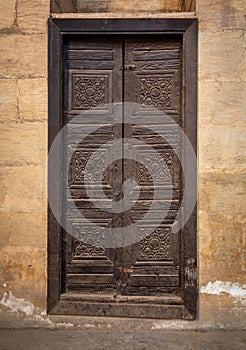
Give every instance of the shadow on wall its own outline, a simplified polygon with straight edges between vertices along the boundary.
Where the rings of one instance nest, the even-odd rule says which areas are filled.
[[[121,0],[51,0],[51,13],[75,13],[80,12],[84,13],[99,12],[125,12],[132,11],[147,12],[195,12],[195,0],[156,0],[153,2],[144,1],[140,0],[127,0],[129,1]]]

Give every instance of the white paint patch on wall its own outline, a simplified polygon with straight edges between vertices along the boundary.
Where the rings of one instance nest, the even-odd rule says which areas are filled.
[[[22,298],[16,298],[10,290],[9,292],[5,292],[2,299],[0,303],[11,311],[14,312],[21,312],[25,313],[26,316],[30,316],[33,315],[34,311],[34,305],[30,302]]]
[[[246,298],[246,284],[242,285],[238,283],[224,282],[220,281],[217,281],[213,282],[209,282],[207,285],[200,288],[200,292],[206,294],[211,294],[218,295],[221,293],[227,293],[233,297],[238,298]]]

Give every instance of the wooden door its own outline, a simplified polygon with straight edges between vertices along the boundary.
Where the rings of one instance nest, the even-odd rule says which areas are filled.
[[[65,219],[73,235],[64,233],[64,292],[101,293],[114,293],[117,286],[116,269],[117,252],[111,249],[105,249],[100,246],[99,242],[104,233],[104,227],[114,227],[119,220],[118,216],[110,212],[121,191],[122,175],[122,165],[114,162],[107,168],[104,164],[112,162],[108,159],[107,148],[102,145],[122,137],[122,109],[120,105],[114,109],[112,103],[122,102],[122,83],[123,79],[122,60],[122,40],[91,38],[87,40],[73,37],[66,42],[64,55],[65,63],[64,79],[66,92],[64,101],[65,105],[64,119],[68,122],[65,149],[73,156],[69,159],[68,184],[68,190],[66,196]],[[103,204],[103,210],[95,206],[86,193],[84,174],[87,163],[94,152],[100,148],[100,151],[95,161],[91,163],[89,173],[91,180],[90,188],[93,193],[93,198],[97,200],[97,194],[99,190],[96,179],[98,175],[103,175],[103,190],[107,196]],[[82,140],[85,128],[91,125],[96,131],[91,133]],[[83,213],[85,219],[78,217],[77,210]],[[88,226],[88,221],[93,222],[93,227]],[[84,237],[82,241],[73,237]]]
[[[197,19],[154,19],[49,19],[49,26],[49,182],[48,241],[48,314],[55,314],[130,317],[195,319],[197,312],[197,266],[196,223],[196,159],[190,160],[190,154],[196,152],[197,78],[197,40],[198,26]],[[130,237],[135,235],[134,224],[138,225],[142,236],[133,244],[112,249],[100,247],[99,243],[105,230],[110,226],[114,231],[121,226]],[[126,211],[117,215],[113,210],[122,196],[122,185],[130,176],[137,180],[131,189],[131,196],[139,192],[139,199]],[[92,180],[97,173],[102,177],[104,200],[99,203],[98,189],[95,182],[90,188],[96,201],[92,202],[86,193],[84,182],[86,164],[91,164],[87,169]],[[105,153],[105,144],[124,137],[121,147],[122,161],[116,161]],[[175,122],[184,132],[195,152],[181,144],[174,127]],[[170,230],[180,206],[182,231],[175,234]],[[99,159],[109,164],[103,171],[96,159],[90,160],[100,148]],[[166,163],[165,169],[160,169],[155,159],[156,154]],[[132,156],[139,151],[140,162],[127,159],[127,151]],[[115,110],[109,107],[116,102],[127,104]],[[92,124],[96,128],[85,137],[87,126]],[[182,170],[176,154],[180,149],[182,156]],[[147,111],[148,106],[159,109],[154,114]],[[151,219],[146,220],[145,212],[153,213]],[[163,219],[160,203],[167,212]],[[97,226],[92,230],[88,222],[94,222]],[[137,149],[136,140],[144,142]],[[84,217],[78,217],[75,212],[84,213]],[[174,189],[170,198],[169,187]],[[135,140],[130,145],[126,139]],[[150,166],[143,166],[147,161]],[[81,241],[75,238],[84,237]],[[65,232],[72,232],[71,236]]]
[[[146,317],[183,318],[184,277],[182,267],[182,249],[181,232],[173,234],[171,228],[177,214],[182,198],[181,165],[173,148],[179,147],[179,138],[174,125],[182,125],[182,42],[179,37],[118,37],[116,38],[69,35],[64,44],[64,69],[63,73],[64,93],[63,101],[64,123],[68,123],[63,152],[65,159],[67,154],[73,154],[69,164],[67,179],[69,186],[65,194],[64,219],[72,229],[73,236],[63,232],[63,268],[61,301],[65,304],[56,312],[92,315]],[[141,222],[140,229],[143,234],[143,239],[127,247],[113,248],[103,248],[96,244],[105,227],[123,227],[127,230],[131,230],[131,224],[139,221],[149,209],[153,198],[154,184],[158,191],[158,184],[154,183],[147,169],[139,163],[129,159],[111,163],[103,172],[103,189],[108,198],[104,203],[106,209],[112,208],[121,195],[121,184],[129,178],[136,178],[141,195],[131,209],[121,214],[116,214],[96,207],[88,197],[85,189],[84,178],[85,167],[92,154],[100,147],[100,167],[96,161],[91,168],[91,178],[97,172],[102,172],[101,161],[110,162],[103,148],[103,144],[123,137],[141,140],[153,149],[153,155],[147,145],[140,150],[143,161],[149,158],[155,170],[155,152],[159,155],[167,165],[171,180],[157,167],[155,173],[160,179],[160,194],[154,201],[170,207],[164,220],[158,221],[162,214],[160,210],[155,210],[151,221]],[[88,220],[96,224],[97,228],[92,230],[80,219],[75,215],[74,204]],[[81,140],[81,125],[96,125],[97,130]],[[127,102],[126,106],[115,111],[111,105],[118,102]],[[164,135],[172,135],[168,142],[158,134],[158,129]],[[156,108],[155,114],[148,112],[144,106]],[[170,190],[170,185],[173,189],[171,201],[165,193]],[[86,232],[86,240],[80,241],[75,238],[81,236]],[[155,227],[150,235],[144,233],[151,227]],[[149,128],[143,127],[147,120]],[[148,121],[153,117],[153,125]],[[122,159],[125,151],[123,143]],[[136,151],[132,145],[132,155]],[[169,303],[175,306],[168,309]],[[92,190],[97,191],[96,184]]]
[[[180,276],[180,259],[181,249],[180,232],[176,234],[172,232],[172,225],[175,220],[182,199],[181,172],[181,166],[176,152],[179,141],[179,137],[177,125],[182,123],[181,94],[182,75],[181,68],[181,42],[177,39],[155,39],[125,39],[124,97],[126,102],[131,102],[135,104],[127,104],[124,113],[124,137],[142,141],[143,145],[130,145],[131,149],[127,152],[133,155],[137,150],[140,154],[138,164],[128,160],[125,161],[124,174],[124,181],[128,178],[135,178],[140,192],[139,200],[128,212],[124,213],[124,225],[130,225],[133,221],[137,224],[147,211],[151,210],[154,212],[148,218],[140,221],[139,228],[143,235],[143,239],[134,245],[123,249],[123,259],[125,271],[122,293],[129,295],[180,295],[181,291]],[[166,215],[165,219],[161,220],[165,207],[170,207]],[[167,168],[161,168],[158,156],[160,156]],[[148,164],[155,178],[154,180],[144,164]],[[153,199],[154,189],[157,194]],[[165,135],[170,135],[166,140]]]

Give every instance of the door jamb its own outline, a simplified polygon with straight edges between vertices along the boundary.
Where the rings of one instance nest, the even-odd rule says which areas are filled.
[[[198,30],[198,19],[158,19],[150,18],[148,19],[49,19],[49,108],[48,131],[48,146],[50,151],[53,142],[62,127],[63,116],[62,111],[62,92],[63,84],[61,80],[62,70],[63,37],[67,34],[110,34],[114,35],[119,34],[146,34],[180,34],[183,38],[183,64],[184,116],[185,132],[191,143],[196,153],[197,147],[197,54]],[[197,290],[198,286],[197,277],[197,210],[195,208],[183,230],[183,239],[184,255],[183,262],[184,306],[183,319],[195,319],[197,315],[198,294]],[[59,303],[62,290],[61,281],[62,267],[62,251],[61,228],[54,216],[49,206],[48,208],[48,278],[47,309],[48,313],[52,313],[52,311]],[[53,196],[57,203],[61,203],[61,189],[58,185],[57,189],[51,188],[51,177],[56,176],[57,183],[61,183],[61,173],[54,173],[53,163],[49,159],[48,170],[48,197]],[[197,192],[197,185],[195,182],[193,191]],[[193,169],[196,178],[197,169]],[[57,162],[59,165],[59,158]]]

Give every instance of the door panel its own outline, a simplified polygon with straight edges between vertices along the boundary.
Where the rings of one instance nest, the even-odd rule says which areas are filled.
[[[92,38],[89,40],[71,37],[66,43],[64,55],[65,63],[64,81],[65,85],[65,120],[70,122],[67,127],[66,142],[67,154],[73,154],[68,169],[68,191],[66,195],[65,220],[73,232],[73,237],[86,237],[85,241],[77,240],[64,233],[64,249],[66,253],[64,281],[64,291],[101,292],[111,292],[115,289],[114,252],[108,249],[103,249],[98,243],[103,236],[105,227],[114,225],[115,217],[111,212],[97,208],[88,196],[84,182],[85,167],[92,154],[101,147],[98,157],[100,163],[96,160],[90,163],[88,173],[91,184],[90,189],[94,194],[94,199],[97,199],[98,187],[97,179],[100,174],[103,178],[103,189],[107,197],[102,204],[104,208],[109,210],[113,207],[116,194],[121,186],[122,176],[121,168],[111,164],[105,172],[101,164],[112,163],[107,157],[107,148],[102,146],[106,143],[112,141],[121,136],[121,127],[117,127],[117,123],[121,125],[122,113],[120,109],[116,111],[112,109],[112,103],[122,101],[122,71],[120,67],[122,60],[122,48],[120,40],[116,40]],[[89,136],[83,135],[83,129],[91,125],[96,129]],[[84,219],[78,218],[77,209],[81,212],[86,219],[96,224],[92,229]]]
[[[82,220],[78,220],[72,204],[73,202],[86,218],[97,224],[97,228],[92,230],[86,242],[82,242],[64,234],[64,249],[66,253],[64,281],[64,292],[96,293],[135,296],[179,296],[181,292],[180,256],[182,247],[179,233],[172,233],[171,228],[179,208],[182,197],[181,168],[174,149],[180,146],[176,123],[182,124],[181,92],[182,68],[181,61],[182,51],[180,40],[138,39],[104,39],[92,38],[87,41],[78,37],[67,40],[64,53],[65,67],[64,75],[65,95],[65,122],[69,121],[66,142],[67,150],[73,153],[69,167],[68,178],[69,188],[66,197],[65,217],[73,230],[73,234],[83,236],[83,232],[88,236],[89,226]],[[130,210],[120,215],[96,208],[87,195],[84,183],[84,173],[86,165],[93,152],[107,142],[123,137],[142,141],[153,148],[151,152],[148,147],[132,148],[129,153],[140,152],[140,163],[125,158],[123,163],[112,163],[103,174],[103,188],[107,198],[103,204],[105,209],[110,210],[118,199],[122,183],[129,178],[135,178],[139,185],[133,191],[141,189],[139,199]],[[132,223],[137,223],[143,238],[137,243],[128,247],[113,249],[104,249],[96,245],[97,238],[103,235],[105,227],[123,227],[130,232]],[[101,160],[109,161],[106,150],[102,147],[100,153],[100,167],[96,161],[91,169],[91,179],[96,172],[102,172]],[[98,130],[87,137],[81,143],[81,124],[86,125],[94,124]],[[138,222],[150,208],[156,190],[152,220]],[[116,113],[109,104],[126,101],[134,104],[127,104],[124,110],[120,109]],[[155,172],[155,185],[149,172],[141,163],[149,160]],[[163,170],[158,168],[157,153],[168,167]],[[163,214],[158,205],[169,208],[166,218],[158,223]],[[155,113],[146,110],[146,106],[156,108]],[[168,195],[171,187],[173,187],[171,202]],[[93,189],[96,194],[98,189],[95,181]],[[121,153],[123,159],[125,152],[124,145]],[[167,116],[174,118],[171,123]],[[142,127],[147,123],[149,127]]]
[[[131,295],[155,295],[166,293],[180,294],[180,254],[181,248],[180,233],[174,234],[171,229],[179,208],[182,194],[181,187],[181,166],[173,148],[177,148],[179,144],[179,136],[175,122],[181,123],[182,118],[181,109],[181,83],[182,79],[181,70],[181,44],[178,40],[174,41],[150,39],[141,40],[127,39],[125,43],[125,79],[124,92],[126,101],[136,103],[128,107],[124,114],[125,122],[125,128],[124,133],[125,137],[140,140],[152,148],[132,144],[130,154],[140,153],[140,165],[134,167],[130,161],[125,162],[124,180],[130,177],[137,179],[138,185],[134,190],[141,190],[139,200],[124,217],[127,225],[137,221],[149,210],[152,203],[154,207],[151,219],[143,220],[139,226],[143,239],[135,245],[134,255],[129,247],[124,249],[126,271],[127,278],[121,293]],[[171,206],[165,218],[159,226],[157,219],[163,216],[163,212],[159,209]],[[147,168],[142,164],[147,164],[155,175],[155,184]],[[159,166],[158,155],[166,165],[165,169]],[[173,191],[170,204],[169,194],[170,186],[173,187]],[[145,107],[153,107],[155,111],[151,110]],[[153,191],[157,191],[154,200]]]

